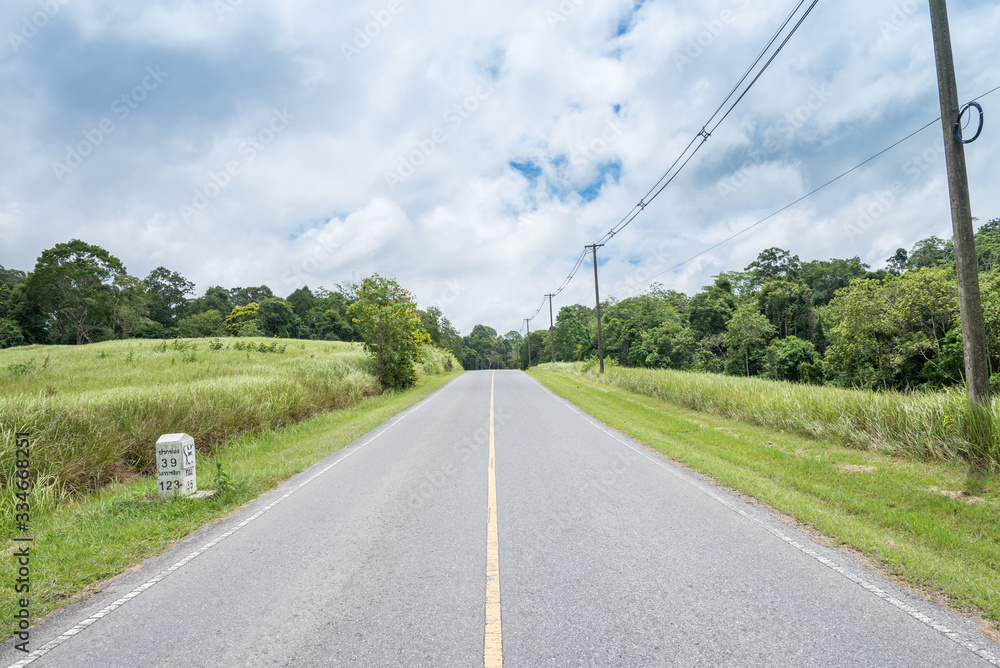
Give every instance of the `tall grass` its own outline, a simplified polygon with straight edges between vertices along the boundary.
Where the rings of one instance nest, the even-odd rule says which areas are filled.
[[[557,371],[581,373],[625,390],[661,399],[678,405],[751,423],[820,438],[833,438],[851,446],[920,459],[945,460],[963,460],[982,470],[1000,471],[1000,400],[994,398],[989,405],[972,408],[962,390],[954,390],[932,393],[879,392],[804,385],[761,379],[675,371],[611,367],[600,377],[594,369],[584,370],[583,365],[545,365]]]
[[[154,471],[153,446],[161,434],[183,432],[193,435],[199,452],[209,453],[234,435],[278,428],[326,410],[350,406],[378,392],[369,357],[355,344],[284,340],[285,354],[233,349],[226,340],[220,348],[203,339],[169,342],[127,341],[68,347],[37,346],[0,351],[0,471],[14,472],[14,433],[30,433],[36,512],[87,490]],[[437,373],[447,360],[434,353],[422,373]],[[4,494],[2,505],[6,505],[12,495]],[[0,485],[11,486],[0,476]]]

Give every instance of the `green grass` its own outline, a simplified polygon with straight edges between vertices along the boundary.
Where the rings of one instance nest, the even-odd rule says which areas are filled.
[[[414,388],[405,392],[365,397],[345,409],[320,414],[282,429],[246,431],[215,447],[215,453],[197,458],[198,489],[216,489],[216,461],[224,461],[231,490],[205,499],[159,499],[153,476],[116,482],[33,515],[31,523],[32,547],[31,611],[35,620],[98,588],[100,583],[141,563],[202,526],[225,515],[359,437],[452,380],[460,371],[424,376]],[[0,618],[4,619],[5,638],[15,631],[10,621],[15,610],[14,578],[13,541],[5,539],[0,551],[4,557],[0,561]],[[304,358],[308,359],[308,351],[321,349],[306,341]],[[353,349],[335,345],[332,349],[354,355]]]
[[[228,349],[235,340],[221,341],[222,349],[213,349],[210,340],[120,341],[84,346],[36,346],[0,351],[0,470],[13,473],[14,432],[29,432],[33,443],[32,465],[36,494],[33,505],[40,509],[76,494],[137,475],[153,473],[152,446],[161,434],[183,432],[193,435],[199,452],[207,454],[235,434],[278,428],[326,410],[349,406],[378,391],[366,356],[357,344],[284,340],[276,341],[287,348],[284,354]],[[10,513],[9,499],[5,499],[0,518]],[[9,476],[0,486],[10,489]]]
[[[907,448],[894,448],[887,434],[868,443],[877,446],[866,450],[848,446],[836,431],[823,431],[815,417],[790,415],[795,398],[788,387],[768,388],[766,381],[742,388],[747,406],[739,408],[737,397],[726,396],[725,407],[741,419],[733,419],[677,405],[665,398],[631,390],[637,386],[651,394],[670,396],[663,389],[673,378],[657,384],[654,373],[633,375],[614,369],[601,381],[580,372],[577,366],[546,367],[532,372],[543,384],[607,424],[734,489],[738,490],[861,552],[889,575],[939,598],[959,610],[982,614],[1000,631],[1000,480],[994,475],[973,472],[958,460],[935,461],[906,458]],[[718,410],[723,402],[711,396],[728,392],[727,378],[711,376],[678,400]],[[778,393],[789,410],[787,423],[791,432],[748,423],[765,422],[757,411]],[[808,391],[797,400],[805,407],[817,397],[837,397],[836,392],[824,395]],[[858,429],[845,419],[844,434]],[[941,491],[959,492],[956,499]],[[822,433],[827,438],[806,435],[812,432]],[[717,387],[706,381],[719,379]]]
[[[919,393],[880,392],[798,384],[761,379],[677,371],[610,367],[599,381],[628,391],[666,400],[678,405],[750,423],[819,438],[832,438],[846,445],[920,459],[965,461],[982,470],[1000,471],[1000,397],[978,411],[971,411],[965,395],[961,390]],[[551,368],[581,373],[582,364],[558,364]],[[593,379],[598,377],[591,369],[588,373]]]

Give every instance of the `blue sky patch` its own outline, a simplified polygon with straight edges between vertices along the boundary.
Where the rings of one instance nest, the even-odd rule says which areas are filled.
[[[621,171],[621,162],[614,162],[603,163],[598,166],[598,175],[592,182],[581,189],[576,190],[583,200],[588,203],[594,200],[600,193],[601,188],[609,179],[615,183],[619,182]]]
[[[522,174],[529,182],[533,184],[537,182],[542,173],[541,167],[529,160],[530,161],[520,162],[512,161],[509,163],[512,168]]]

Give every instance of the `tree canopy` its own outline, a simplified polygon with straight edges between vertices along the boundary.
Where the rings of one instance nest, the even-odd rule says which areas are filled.
[[[348,309],[354,322],[361,327],[365,349],[374,356],[377,378],[383,388],[400,389],[413,385],[417,379],[414,364],[422,358],[420,344],[431,340],[422,328],[414,297],[394,280],[375,274],[362,280],[357,290],[357,299]]]

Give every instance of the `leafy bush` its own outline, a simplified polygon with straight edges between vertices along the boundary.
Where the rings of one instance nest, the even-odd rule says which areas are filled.
[[[189,338],[198,338],[203,337],[218,336],[226,333],[226,328],[222,316],[218,310],[211,309],[209,310],[183,318],[179,321],[177,327],[182,337]]]
[[[236,335],[242,337],[262,337],[266,334],[261,330],[256,321],[244,324],[239,330]]]
[[[36,358],[32,358],[19,363],[10,363],[7,367],[9,373],[14,376],[26,376],[35,373],[36,369]]]
[[[254,351],[264,353],[273,353],[284,354],[286,350],[286,345],[278,345],[275,341],[269,344],[263,343],[259,343],[252,341],[244,342],[238,340],[231,345],[234,350],[239,350]]]
[[[232,335],[244,336],[263,335],[256,324],[258,316],[259,304],[255,302],[251,302],[243,306],[235,307],[225,319],[225,329]],[[252,326],[256,330],[257,334],[247,334],[243,333],[247,328]]]
[[[812,342],[801,339],[795,336],[790,336],[784,339],[775,340],[767,349],[767,375],[774,380],[783,380],[799,382],[813,382],[818,377],[822,379],[821,371],[818,374],[815,366],[820,358]]]
[[[381,386],[387,389],[404,389],[414,384],[417,379],[415,364],[421,361],[421,343],[429,342],[429,337],[423,329],[414,297],[395,281],[375,274],[362,280],[357,290],[357,299],[348,309],[353,319],[362,328],[365,348],[375,359],[377,377]]]

